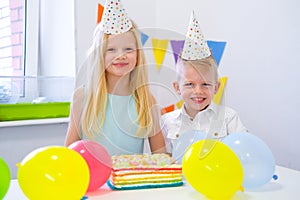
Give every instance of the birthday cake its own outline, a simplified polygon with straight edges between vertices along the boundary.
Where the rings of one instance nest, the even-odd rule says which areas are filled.
[[[149,188],[167,187],[180,186],[183,184],[182,179],[182,168],[180,164],[177,164],[175,160],[170,156],[166,154],[141,154],[137,155],[126,155],[112,156],[112,172],[109,179],[107,183],[110,188],[116,190],[140,189]]]

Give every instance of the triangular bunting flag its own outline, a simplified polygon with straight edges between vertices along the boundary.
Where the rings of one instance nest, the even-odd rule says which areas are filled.
[[[180,109],[182,106],[184,102],[185,101],[181,100],[180,101],[176,103],[177,108]]]
[[[175,105],[171,105],[167,107],[161,109],[161,115],[162,115],[169,112],[174,111],[175,107]]]
[[[223,54],[225,48],[226,42],[212,41],[207,41],[207,43],[212,52],[212,54],[215,60],[216,60],[217,65],[218,67]]]
[[[178,57],[182,50],[184,45],[184,40],[171,40],[170,42],[172,47],[174,58],[175,59],[175,63],[177,63]]]
[[[214,96],[214,103],[217,105],[219,105],[222,99],[223,94],[224,90],[228,77],[221,77],[220,79],[219,77],[220,86],[217,93]]]
[[[142,32],[141,33],[141,40],[143,47],[144,45],[145,44],[149,37],[149,36]]]
[[[97,24],[101,22],[103,12],[104,8],[99,2],[98,4],[98,9],[97,20]]]
[[[152,44],[154,56],[156,62],[156,66],[157,70],[160,70],[160,68],[163,62],[166,51],[168,46],[169,40],[161,40],[153,38],[152,39]]]

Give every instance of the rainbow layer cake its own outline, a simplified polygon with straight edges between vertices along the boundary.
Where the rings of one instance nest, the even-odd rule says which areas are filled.
[[[112,156],[112,161],[113,167],[111,175],[107,183],[110,188],[116,190],[140,189],[147,188],[169,187],[176,186],[180,186],[183,184],[182,179],[182,168],[180,164],[175,163],[176,161],[170,156],[166,154],[142,154],[138,155],[126,155]]]

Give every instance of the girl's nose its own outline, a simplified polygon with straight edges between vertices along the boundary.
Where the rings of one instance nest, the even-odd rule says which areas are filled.
[[[126,55],[127,57],[126,52],[119,52],[119,55],[116,57],[119,59],[126,59]]]

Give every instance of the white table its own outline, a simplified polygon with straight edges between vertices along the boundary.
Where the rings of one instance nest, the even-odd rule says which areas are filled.
[[[252,200],[250,199],[261,200],[276,199],[280,200],[285,199],[291,200],[295,199],[300,199],[300,171],[297,171],[282,167],[276,166],[275,174],[278,175],[278,180],[275,181],[273,180],[266,184],[254,190],[247,190],[244,192],[237,192],[232,198],[232,200]],[[203,195],[194,190],[192,187],[187,184],[183,185],[185,186],[177,187],[133,190],[113,191],[111,190],[105,185],[96,191],[88,193],[88,200],[101,200],[105,199],[114,200],[124,199],[133,200],[156,200],[160,199],[183,200],[191,199],[192,200],[197,200],[206,199]],[[17,180],[12,180],[10,186],[9,190],[4,199],[5,200],[27,200],[27,199],[19,187]]]

